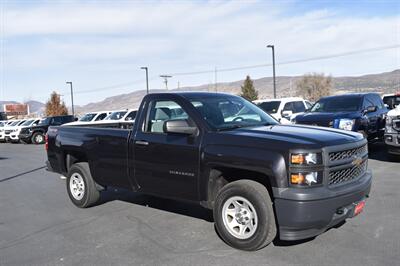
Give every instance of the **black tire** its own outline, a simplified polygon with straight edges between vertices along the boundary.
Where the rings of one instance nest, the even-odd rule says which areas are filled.
[[[82,208],[86,208],[94,205],[98,201],[100,197],[100,193],[97,188],[95,183],[91,175],[88,163],[84,162],[76,163],[72,165],[68,173],[66,181],[67,191],[70,198],[73,203],[78,207]],[[70,186],[73,186],[71,179],[73,175],[76,178],[80,176],[82,179],[84,185],[83,194],[82,198],[74,196],[72,192],[73,188]]]
[[[45,142],[45,137],[43,133],[41,132],[36,132],[32,135],[31,142],[34,144],[44,144]]]
[[[267,189],[260,183],[250,180],[240,180],[228,184],[221,189],[216,198],[214,209],[214,220],[216,229],[220,236],[228,245],[241,250],[254,251],[263,248],[272,242],[276,236],[277,232],[272,202]],[[237,197],[238,196],[244,198],[253,205],[258,219],[257,226],[253,234],[247,238],[243,239],[237,237],[232,234],[224,223],[223,214],[223,207],[226,202],[233,197]]]

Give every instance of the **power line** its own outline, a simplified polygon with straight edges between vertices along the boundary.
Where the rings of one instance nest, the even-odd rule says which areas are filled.
[[[371,52],[375,52],[379,51],[392,49],[400,47],[400,44],[395,44],[395,45],[379,47],[367,49],[357,50],[323,56],[314,57],[302,59],[292,60],[279,62],[274,65],[285,65],[305,62],[321,60],[340,57]],[[268,67],[272,66],[272,64],[256,64],[258,65],[241,66],[237,67],[225,68],[218,69],[218,72],[228,72],[240,70]],[[205,74],[209,74],[214,73],[215,70],[208,70],[196,71],[190,72],[186,72],[170,73],[169,75],[175,76],[194,75]]]

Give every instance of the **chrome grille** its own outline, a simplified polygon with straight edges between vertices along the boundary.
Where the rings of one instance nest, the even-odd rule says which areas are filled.
[[[367,160],[365,160],[359,165],[354,165],[351,167],[343,169],[330,171],[329,174],[329,185],[334,185],[339,184],[353,180],[357,179],[365,173],[367,169]]]
[[[400,130],[400,120],[395,120],[394,119],[393,124],[394,129],[399,130]]]
[[[13,130],[5,130],[5,134],[10,134],[12,131]]]
[[[337,161],[339,160],[350,159],[354,156],[358,156],[363,154],[367,152],[367,144],[364,145],[360,147],[342,151],[334,152],[329,153],[329,158],[331,162]]]

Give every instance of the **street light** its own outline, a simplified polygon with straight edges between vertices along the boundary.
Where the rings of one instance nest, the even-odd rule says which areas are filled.
[[[65,83],[70,85],[71,95],[72,110],[72,114],[74,117],[74,109],[73,94],[73,89],[72,82],[67,82]]]
[[[169,78],[173,77],[170,75],[160,75],[160,77],[164,79],[164,82],[166,86],[166,90],[168,90],[168,78]]]
[[[275,67],[275,58],[274,45],[267,45],[267,48],[271,48],[272,49],[272,53],[273,69],[273,84],[274,94],[274,98],[276,98],[276,84]]]
[[[148,78],[148,67],[141,67],[141,69],[144,69],[146,73],[146,87],[147,95],[149,93],[149,89]]]

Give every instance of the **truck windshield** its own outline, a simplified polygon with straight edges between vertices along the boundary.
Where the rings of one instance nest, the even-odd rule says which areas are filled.
[[[270,113],[277,113],[278,110],[281,102],[279,101],[268,101],[270,102],[265,102],[257,103],[258,107],[259,107],[265,111],[265,112]]]
[[[49,118],[46,118],[40,121],[38,125],[40,126],[43,125],[48,125],[50,123],[51,117],[47,117]]]
[[[29,120],[25,121],[25,122],[20,125],[22,126],[29,126],[35,121],[33,120]]]
[[[89,113],[87,114],[86,114],[82,117],[78,120],[80,121],[85,122],[91,121],[96,115],[95,113]]]
[[[277,121],[255,105],[237,96],[227,96],[225,95],[209,97],[211,96],[203,96],[188,96],[189,100],[192,104],[200,113],[206,122],[213,128],[217,130],[226,130],[235,128],[256,126],[273,125],[279,124]]]
[[[118,112],[114,112],[109,115],[109,116],[104,119],[105,120],[118,120],[122,118],[127,112],[128,111],[116,111]]]
[[[389,109],[393,109],[397,106],[400,105],[400,96],[397,96],[393,95],[391,96],[384,96],[383,99],[384,104],[387,104]]]
[[[310,112],[348,112],[357,111],[361,109],[362,98],[360,97],[332,97],[334,98],[329,98],[321,99],[315,103],[313,107],[311,108]]]

